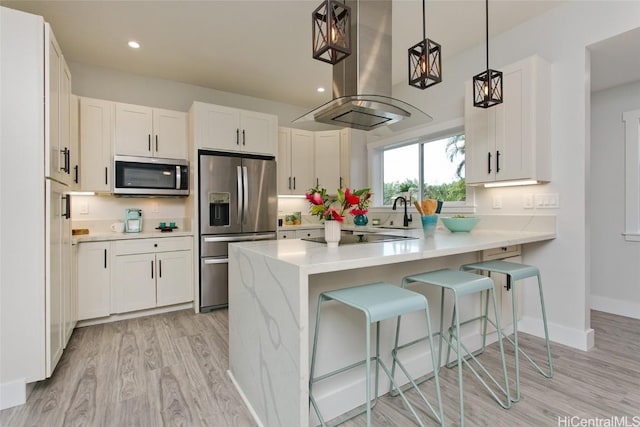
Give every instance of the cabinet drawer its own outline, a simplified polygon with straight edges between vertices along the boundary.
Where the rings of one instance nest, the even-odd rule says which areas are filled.
[[[291,230],[287,231],[278,231],[277,236],[278,239],[295,239],[296,237],[296,231],[294,230]]]
[[[121,240],[113,243],[113,249],[116,256],[121,255],[136,254],[184,250],[192,250],[192,238],[187,236],[184,237],[171,237],[163,238],[141,239]]]
[[[323,237],[324,235],[324,229],[322,228],[318,228],[316,229],[295,230],[295,234],[296,238],[304,238]]]
[[[484,250],[482,253],[482,260],[485,261],[500,259],[502,259],[515,256],[519,256],[521,253],[521,245],[509,245],[511,246],[506,246]]]

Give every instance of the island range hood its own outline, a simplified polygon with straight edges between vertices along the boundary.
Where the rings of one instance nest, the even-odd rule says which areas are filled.
[[[391,75],[391,51],[392,7],[391,0],[347,0],[346,4],[351,7],[352,54],[333,67],[333,99],[295,120],[294,123],[303,127],[305,123],[322,123],[342,127],[349,127],[365,131],[378,130],[382,134],[395,132],[430,122],[432,118],[421,110],[405,102],[391,97],[392,88]]]

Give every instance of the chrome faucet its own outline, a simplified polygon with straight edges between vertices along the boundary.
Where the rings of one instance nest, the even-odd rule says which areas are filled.
[[[412,221],[412,217],[407,213],[407,201],[404,197],[400,196],[394,200],[394,202],[392,208],[392,210],[396,210],[396,205],[399,199],[400,200],[404,202],[404,208],[403,225],[404,227],[408,227],[410,222]]]

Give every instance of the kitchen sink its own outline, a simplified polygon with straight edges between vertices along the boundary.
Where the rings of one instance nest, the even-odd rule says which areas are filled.
[[[417,239],[416,237],[370,233],[365,233],[349,234],[348,232],[341,235],[340,245],[357,244],[383,242],[407,240]],[[324,237],[313,237],[309,238],[302,238],[301,240],[320,243],[326,243]]]

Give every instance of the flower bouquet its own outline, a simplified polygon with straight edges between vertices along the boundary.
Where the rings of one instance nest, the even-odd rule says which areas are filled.
[[[344,221],[345,212],[348,211],[352,215],[363,215],[367,213],[371,197],[370,188],[365,188],[353,191],[349,188],[337,190],[337,196],[329,196],[325,188],[314,187],[305,194],[306,198],[311,204],[310,211],[312,215],[316,215],[322,220],[335,220],[340,222]]]

